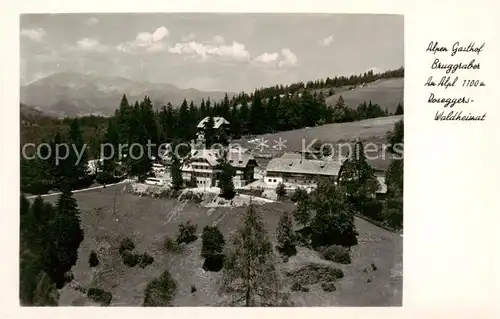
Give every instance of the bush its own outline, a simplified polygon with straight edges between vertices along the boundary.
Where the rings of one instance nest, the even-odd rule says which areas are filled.
[[[222,253],[225,243],[223,235],[217,227],[213,226],[205,226],[203,230],[202,239],[202,245],[201,256],[205,258],[209,256]]]
[[[386,210],[395,209],[401,211],[403,211],[403,202],[402,198],[397,198],[395,199],[388,199],[386,202]]]
[[[290,289],[293,291],[309,292],[309,288],[307,287],[302,286],[299,282],[295,282],[291,287]]]
[[[327,283],[323,283],[321,286],[323,290],[323,291],[328,292],[332,292],[336,290],[336,288],[333,282],[329,282]]]
[[[284,200],[286,196],[286,192],[285,185],[283,183],[279,183],[276,188],[277,199],[280,201]]]
[[[123,255],[125,252],[134,250],[135,249],[135,245],[131,239],[127,237],[128,238],[123,239],[120,245],[119,250],[120,255]]]
[[[186,180],[185,183],[186,188],[197,188],[198,186],[196,180]]]
[[[180,244],[175,240],[170,237],[166,237],[164,241],[164,248],[165,248],[167,252],[177,253],[181,253],[183,249],[183,248],[182,244]]]
[[[224,263],[224,255],[220,254],[213,254],[215,255],[210,255],[206,257],[202,267],[204,271],[209,271],[216,272],[220,271],[223,267]]]
[[[295,203],[305,200],[308,196],[308,194],[307,191],[303,188],[299,187],[295,189],[295,190],[292,194],[290,200]]]
[[[89,266],[92,267],[96,267],[99,263],[98,256],[97,258],[97,253],[93,250],[92,250],[89,256]]]
[[[403,212],[399,210],[395,209],[388,209],[388,210],[384,212],[384,219],[387,225],[392,228],[398,230],[403,228]]]
[[[68,271],[66,272],[65,272],[63,276],[63,280],[65,283],[69,283],[69,282],[73,281],[74,277],[74,275],[72,271]]]
[[[300,229],[295,232],[297,239],[297,243],[302,246],[311,248],[311,228],[308,226]]]
[[[89,288],[87,292],[88,299],[89,298],[100,303],[104,306],[108,306],[111,302],[112,298],[112,294],[99,288]]]
[[[383,219],[382,211],[383,211],[383,203],[377,200],[373,199],[367,201],[363,203],[362,212],[363,215],[372,219],[376,221],[382,221]]]
[[[190,201],[198,204],[202,202],[203,198],[203,194],[201,193],[195,193],[191,191],[188,191],[180,195],[179,200],[182,201]]]
[[[197,291],[197,289],[195,285],[192,285],[191,288],[191,293],[193,293]]]
[[[297,282],[302,285],[308,285],[315,284],[321,282],[331,282],[344,277],[344,275],[341,269],[335,268],[328,266],[316,264],[310,264],[301,268],[300,268],[293,271],[285,272],[286,276],[291,278],[294,282]]]
[[[328,247],[322,252],[323,257],[328,260],[342,264],[347,264],[351,263],[350,250],[347,248],[342,246],[336,245],[332,245]]]
[[[138,265],[141,262],[142,256],[138,254],[135,254],[129,251],[125,251],[122,255],[122,260],[124,264],[130,267],[134,267]]]
[[[144,299],[143,306],[163,307],[171,305],[171,301],[175,294],[177,287],[176,283],[171,276],[168,271],[165,271],[160,277],[155,279],[148,283],[145,289],[145,295]]]
[[[186,224],[182,223],[179,226],[178,231],[177,242],[180,243],[184,243],[188,244],[196,240],[197,238],[195,234],[197,229],[197,225],[192,225],[190,220]]]
[[[139,267],[144,268],[153,263],[154,262],[154,258],[148,254],[147,253],[143,253],[140,259],[139,266]]]

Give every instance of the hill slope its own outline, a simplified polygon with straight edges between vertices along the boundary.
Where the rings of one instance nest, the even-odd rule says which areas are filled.
[[[143,99],[146,95],[150,97],[155,107],[159,107],[169,102],[175,105],[182,103],[183,99],[192,100],[199,103],[203,97],[219,100],[224,97],[225,92],[204,92],[194,89],[180,89],[171,84],[144,82],[117,77],[105,77],[93,75],[85,75],[77,73],[66,72],[53,74],[22,87],[20,97],[22,103],[31,106],[35,106],[45,113],[71,117],[91,114],[108,116],[113,114],[114,110],[118,108],[122,95],[126,94],[130,102]],[[228,93],[229,97],[234,94]]]
[[[371,100],[373,104],[378,104],[383,109],[387,108],[388,112],[394,113],[399,102],[403,104],[404,98],[404,78],[394,78],[390,79],[381,79],[355,88],[351,90],[347,87],[335,88],[335,95],[326,98],[327,104],[334,105],[337,101],[340,95],[342,96],[348,106],[352,108],[356,108],[360,104],[366,101],[367,103]],[[323,94],[328,95],[328,90],[324,90]]]
[[[166,236],[175,236],[179,224],[190,220],[197,225],[198,232],[208,225],[216,225],[228,240],[240,223],[245,207],[222,207],[209,209],[201,206],[175,200],[141,197],[119,190],[120,186],[73,194],[81,211],[81,222],[85,237],[78,251],[79,259],[72,269],[74,281],[60,290],[59,306],[96,306],[83,294],[71,287],[77,283],[84,287],[99,287],[114,294],[110,306],[142,306],[145,284],[157,277],[167,268],[178,285],[172,304],[176,306],[225,306],[224,299],[219,293],[222,272],[211,272],[202,270],[203,260],[200,254],[202,241],[200,232],[196,241],[185,246],[181,254],[173,254],[165,251],[163,243]],[[402,237],[375,226],[363,220],[355,219],[359,244],[352,248],[352,262],[346,266],[321,259],[317,253],[304,247],[298,247],[298,254],[290,258],[288,262],[277,261],[276,266],[280,273],[301,268],[310,263],[326,265],[342,269],[346,276],[335,283],[336,292],[324,292],[319,283],[310,285],[310,292],[292,291],[290,297],[295,306],[402,306]],[[154,257],[154,262],[145,268],[124,266],[118,251],[121,240],[129,236],[136,245],[138,251],[145,252]],[[277,243],[276,230],[281,215],[285,212],[291,213],[296,206],[277,202],[255,207],[261,212],[273,246]],[[89,266],[88,257],[91,250],[98,251],[100,263],[93,271]],[[293,281],[284,277],[284,288],[289,290]],[[377,270],[364,272],[372,263],[376,264]],[[57,201],[57,195],[46,199],[51,202]],[[192,284],[198,289],[194,294],[190,290]],[[367,283],[367,277],[373,281]]]
[[[395,123],[403,119],[403,116],[391,116],[389,117],[378,118],[346,123],[337,123],[308,128],[266,134],[232,141],[235,144],[240,144],[246,148],[254,149],[254,154],[268,154],[276,157],[284,152],[298,152],[308,149],[308,146],[315,142],[327,143],[331,143],[334,148],[334,157],[339,155],[346,156],[349,149],[347,144],[351,145],[355,142],[356,138],[360,138],[365,144],[370,143],[375,146],[370,146],[370,151],[366,150],[369,156],[368,160],[375,168],[382,171],[386,170],[393,157],[381,146],[386,143],[386,134],[393,129]],[[260,150],[257,148],[259,138],[267,145]],[[276,148],[280,139],[283,144],[280,150]],[[267,165],[267,161],[263,160],[260,164],[263,168]]]

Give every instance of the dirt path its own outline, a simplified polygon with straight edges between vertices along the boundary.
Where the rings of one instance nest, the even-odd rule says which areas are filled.
[[[38,197],[39,196],[43,198],[48,197],[61,195],[61,191],[56,193],[52,193],[40,195],[34,195],[26,197],[28,199],[33,199]],[[96,186],[83,189],[75,190],[72,191],[72,193],[77,193],[90,191],[104,188],[104,186],[100,185],[101,186]],[[120,182],[106,185],[106,188],[108,188],[116,186],[125,184],[130,182],[130,180],[125,180]]]

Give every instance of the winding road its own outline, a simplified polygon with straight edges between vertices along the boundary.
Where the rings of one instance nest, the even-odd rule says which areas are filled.
[[[96,186],[83,189],[73,190],[72,193],[76,193],[89,191],[99,189],[101,189],[105,187],[101,185],[100,186]],[[33,199],[39,196],[43,198],[46,197],[56,196],[61,194],[61,192],[55,192],[57,193],[52,193],[40,195],[34,195],[26,197],[28,199]],[[125,180],[120,182],[106,185],[106,189],[107,188],[120,185],[125,184],[130,182],[130,180]]]

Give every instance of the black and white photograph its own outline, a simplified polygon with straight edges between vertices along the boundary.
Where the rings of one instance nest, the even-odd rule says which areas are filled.
[[[19,298],[21,306],[150,307],[402,307],[403,297],[403,195],[405,39],[405,16],[401,14],[315,13],[24,13],[19,17],[20,99],[20,193]]]

